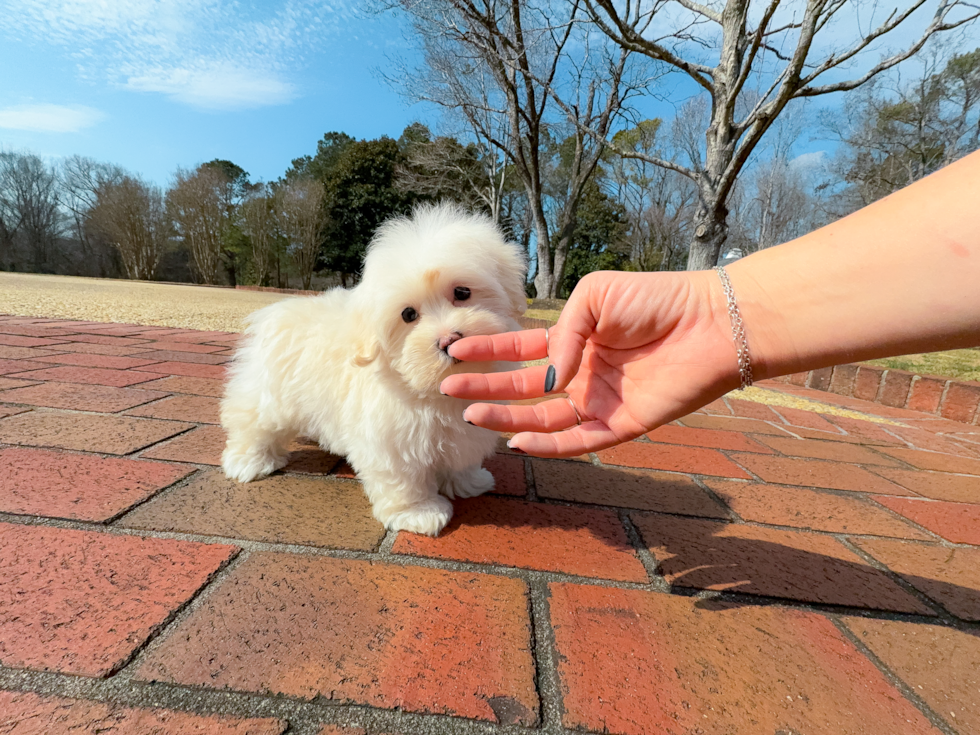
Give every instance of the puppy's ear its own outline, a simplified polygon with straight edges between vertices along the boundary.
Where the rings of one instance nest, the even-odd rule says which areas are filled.
[[[358,367],[364,367],[371,364],[382,354],[382,341],[380,336],[379,327],[375,320],[371,319],[370,315],[358,314],[352,321],[353,333],[351,363]]]
[[[375,361],[379,356],[381,352],[381,344],[375,339],[367,338],[355,346],[354,354],[350,361],[357,367],[364,367]]]

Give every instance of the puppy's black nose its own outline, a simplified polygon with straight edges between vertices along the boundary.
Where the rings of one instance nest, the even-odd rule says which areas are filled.
[[[447,351],[449,346],[463,337],[461,333],[457,332],[453,332],[448,335],[442,336],[439,340],[438,344],[440,349],[445,352]]]

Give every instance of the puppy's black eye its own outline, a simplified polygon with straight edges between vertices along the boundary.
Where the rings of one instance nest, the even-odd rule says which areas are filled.
[[[471,290],[466,287],[456,287],[454,290],[454,299],[458,301],[464,301],[470,298],[471,294]]]
[[[418,313],[414,308],[410,307],[406,307],[401,313],[401,317],[405,323],[410,323],[414,321],[418,318]]]

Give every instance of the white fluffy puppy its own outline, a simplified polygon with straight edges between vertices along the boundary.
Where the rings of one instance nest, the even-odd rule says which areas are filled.
[[[475,496],[493,489],[493,476],[480,465],[494,450],[498,435],[462,421],[467,402],[439,394],[439,383],[453,371],[488,372],[504,368],[500,363],[467,364],[456,367],[446,348],[458,338],[520,329],[516,319],[525,311],[525,259],[517,246],[507,242],[492,221],[447,205],[418,207],[411,218],[391,219],[380,228],[369,247],[360,283],[351,290],[336,288],[315,297],[288,298],[251,314],[243,342],[230,366],[230,377],[221,406],[221,422],[229,437],[221,462],[227,476],[244,483],[267,475],[287,464],[287,445],[297,434],[315,439],[324,450],[346,457],[361,479],[376,518],[388,528],[436,535],[453,516],[449,498]]]

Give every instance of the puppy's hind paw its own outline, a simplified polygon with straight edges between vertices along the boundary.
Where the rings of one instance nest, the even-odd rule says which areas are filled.
[[[222,456],[222,467],[226,476],[241,483],[246,483],[269,475],[287,464],[289,455],[280,455],[258,452],[245,452],[233,451],[226,448]]]
[[[451,475],[440,490],[447,498],[465,498],[476,497],[492,490],[495,486],[495,479],[489,471],[481,467],[476,467],[461,471]]]
[[[451,502],[442,496],[436,496],[394,513],[386,520],[385,525],[389,530],[404,531],[432,536],[437,536],[453,516],[453,508]]]

